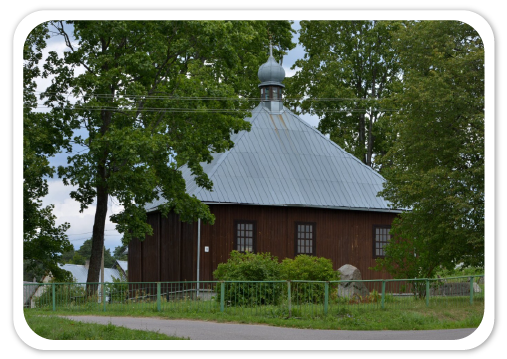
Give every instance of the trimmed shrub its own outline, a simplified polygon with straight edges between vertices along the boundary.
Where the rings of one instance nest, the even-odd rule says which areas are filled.
[[[333,269],[333,264],[331,260],[326,258],[306,255],[299,255],[294,259],[284,259],[281,263],[281,272],[282,278],[286,280],[329,281],[339,280],[339,273]],[[298,302],[303,303],[309,302],[314,303],[320,303],[324,301],[325,286],[324,283],[302,283],[294,282],[291,288],[292,298]]]
[[[213,274],[213,275],[216,280],[232,281],[261,281],[280,280],[280,268],[277,257],[273,256],[269,253],[260,253],[256,254],[247,252],[248,253],[243,253],[236,251],[232,251],[229,260],[225,263],[219,264]]]
[[[232,251],[229,260],[225,263],[221,263],[213,273],[214,278],[218,280],[229,281],[273,281],[280,280],[280,274],[281,268],[278,262],[278,258],[268,253],[261,253],[257,254]],[[225,296],[227,304],[233,306],[253,306],[263,304],[278,304],[281,298],[283,284],[279,283],[272,284],[260,283],[227,283],[225,287]],[[217,300],[220,300],[220,296],[217,296]],[[219,290],[219,286],[217,286],[217,291]]]

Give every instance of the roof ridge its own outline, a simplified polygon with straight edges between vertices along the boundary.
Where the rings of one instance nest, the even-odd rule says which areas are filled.
[[[364,166],[371,171],[376,175],[385,181],[385,178],[376,171],[371,167],[365,164],[355,156],[341,148],[340,146],[333,141],[328,138],[318,130],[305,121],[295,114],[289,109],[283,105],[283,109],[287,111],[295,118],[301,122],[303,124],[315,132],[331,144],[337,148],[343,153],[349,157],[356,161],[360,164]]]

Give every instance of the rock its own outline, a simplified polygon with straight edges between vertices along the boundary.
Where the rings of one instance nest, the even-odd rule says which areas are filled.
[[[349,264],[346,264],[339,268],[338,270],[340,274],[340,280],[350,280],[350,282],[339,283],[338,287],[338,291],[337,295],[340,297],[345,297],[350,298],[354,296],[354,295],[364,297],[369,295],[369,292],[365,285],[361,282],[354,282],[354,280],[360,280],[362,279],[360,271],[355,267]]]

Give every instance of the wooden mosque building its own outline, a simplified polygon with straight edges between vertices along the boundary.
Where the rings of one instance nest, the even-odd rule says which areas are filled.
[[[216,219],[214,225],[181,222],[175,213],[164,218],[156,208],[160,203],[153,203],[146,207],[149,223],[153,228],[153,234],[143,241],[131,240],[128,252],[128,282],[201,281],[214,281],[212,274],[219,264],[227,261],[232,250],[271,253],[281,260],[303,254],[330,258],[336,270],[344,264],[351,264],[361,271],[363,279],[389,278],[389,274],[370,270],[375,264],[375,258],[383,256],[383,247],[389,240],[389,227],[400,210],[392,210],[387,201],[377,196],[385,179],[283,106],[282,96],[285,71],[276,61],[270,51],[269,60],[259,68],[261,102],[252,112],[252,116],[244,120],[251,122],[251,132],[243,131],[233,135],[234,147],[225,153],[216,153],[211,163],[201,165],[213,183],[213,192],[196,186],[187,167],[183,169],[187,192],[207,204]]]

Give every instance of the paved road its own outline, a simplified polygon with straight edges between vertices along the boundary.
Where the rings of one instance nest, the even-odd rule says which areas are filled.
[[[199,340],[452,340],[465,338],[476,329],[430,330],[406,331],[361,331],[339,330],[320,330],[285,328],[260,325],[221,323],[187,320],[178,320],[150,318],[115,317],[95,316],[66,316],[66,318],[79,321],[103,324],[111,324],[133,329],[156,331],[164,334]]]

